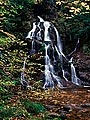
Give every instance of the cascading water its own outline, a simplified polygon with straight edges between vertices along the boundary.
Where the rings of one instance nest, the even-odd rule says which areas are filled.
[[[35,53],[35,45],[33,44],[35,44],[34,40],[32,40],[32,44],[30,54],[31,55]]]
[[[58,86],[61,88],[64,86],[60,83],[60,77],[56,76],[55,73],[53,65],[51,63],[50,59],[48,55],[48,50],[50,46],[49,43],[47,46],[45,43],[45,83],[43,87],[44,89],[48,87],[54,88],[54,81],[56,81]]]
[[[50,64],[50,60],[49,57],[47,53],[49,47],[50,46],[45,44],[45,83],[43,87],[44,88],[49,87],[49,86],[53,88],[54,87],[54,83],[52,79],[51,72],[53,72],[53,68],[50,67],[54,67]],[[50,71],[51,68],[52,71]]]
[[[28,38],[33,41],[32,42],[31,53],[35,53],[34,42],[34,41],[41,44],[42,42],[45,46],[45,82],[43,87],[44,89],[49,88],[54,88],[55,85],[59,86],[61,88],[68,85],[66,84],[69,82],[76,85],[80,85],[82,84],[81,80],[77,77],[75,68],[73,64],[72,54],[76,51],[78,43],[80,42],[78,40],[78,42],[74,50],[74,51],[69,54],[69,59],[65,56],[62,49],[62,45],[60,37],[58,31],[55,26],[51,23],[47,21],[45,21],[39,16],[38,15],[39,21],[40,22],[34,22],[33,25],[33,29],[29,32],[27,37],[25,38]],[[64,69],[64,61],[66,61],[69,66],[70,67],[71,67],[70,73],[69,73],[71,77],[69,80],[66,74],[67,73],[69,72]],[[23,71],[22,73],[21,71],[21,84],[23,84],[24,86],[24,81],[26,86],[28,86],[28,83],[25,81],[24,74],[24,70]],[[54,32],[52,33],[54,37],[53,36],[53,41],[51,38],[50,33],[51,35],[50,31],[52,28]],[[24,62],[23,69],[24,69],[25,69],[25,66],[26,58]],[[55,63],[58,69],[56,71],[55,69],[55,65],[54,65]],[[61,71],[59,74],[58,71],[59,71],[61,70]],[[56,39],[55,37],[54,33],[55,35],[56,33]],[[60,63],[58,67],[58,62]],[[38,32],[37,30],[38,28]],[[51,51],[52,49],[52,53]],[[56,55],[55,53],[56,51]]]
[[[81,85],[81,80],[77,77],[75,68],[72,62],[73,58],[74,57],[72,57],[69,62],[71,63],[71,79],[72,83],[77,85]]]
[[[33,40],[33,39],[35,36],[35,31],[37,27],[36,23],[34,21],[33,25],[33,29],[29,32],[27,37],[25,38],[29,38]]]
[[[56,28],[54,27],[56,33],[57,39],[57,49],[58,49],[60,53],[59,56],[61,63],[61,67],[63,70],[63,64],[62,53],[61,55],[62,51],[62,46],[60,37],[58,32]]]
[[[29,56],[27,56],[24,61],[22,70],[21,75],[21,84],[24,89],[28,88],[32,88],[31,87],[28,83],[25,78],[25,72],[24,74],[26,61]]]
[[[50,38],[49,31],[50,26],[51,26],[49,22],[47,21],[45,21],[44,24],[45,31],[44,32],[44,36],[45,50],[45,81],[44,88],[49,87],[55,88],[54,87],[54,81],[56,81],[56,82],[59,87],[63,87],[63,86],[60,82],[60,78],[59,77],[55,75],[54,67],[51,63],[51,60],[48,54],[48,50],[50,47],[51,44],[52,48],[52,49],[54,53],[54,49],[53,44]],[[54,54],[53,53],[54,62],[55,60]],[[58,34],[57,36],[57,40],[59,38]],[[60,45],[59,48],[61,51]]]

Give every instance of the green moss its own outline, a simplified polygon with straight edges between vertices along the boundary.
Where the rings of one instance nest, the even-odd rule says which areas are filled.
[[[27,99],[23,100],[21,100],[24,106],[28,112],[34,114],[38,114],[46,111],[46,109],[41,103],[33,102]]]

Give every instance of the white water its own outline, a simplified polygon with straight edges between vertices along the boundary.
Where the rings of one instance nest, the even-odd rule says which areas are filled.
[[[50,87],[54,88],[54,81],[56,81],[58,86],[60,87],[64,87],[63,86],[60,82],[60,78],[59,77],[55,75],[54,67],[51,63],[50,57],[48,55],[48,49],[50,49],[50,45],[52,45],[52,41],[50,40],[49,33],[48,28],[49,30],[50,24],[50,23],[46,21],[44,23],[45,32],[44,30],[44,35],[45,49],[45,83],[43,88]],[[53,53],[54,62],[55,60],[54,54]],[[54,47],[52,46],[53,51],[54,51]]]
[[[35,53],[35,44],[34,40],[32,40],[32,44],[30,54],[31,55]]]
[[[26,38],[27,39],[28,38],[32,40],[35,36],[35,31],[37,27],[36,23],[34,21],[33,26],[33,28],[28,34]]]
[[[60,56],[62,55],[64,59],[68,61],[66,57],[62,52],[63,51],[59,51],[57,47],[55,45],[55,48],[60,58],[60,62],[62,57]],[[62,71],[63,77],[67,82],[68,80],[65,75],[65,72],[62,66]]]
[[[50,23],[46,21],[44,23],[45,32],[44,30],[44,43],[45,41],[49,43],[50,42],[51,42],[49,35],[48,28],[49,30],[50,24]]]
[[[69,61],[71,64],[71,80],[73,84],[80,85],[81,83],[80,79],[77,77],[75,68],[72,62],[73,58],[72,57],[70,61]]]
[[[20,78],[22,87],[26,89],[27,88],[32,88],[28,83],[25,78],[25,72],[24,74],[25,70],[25,67],[27,58],[29,58],[29,54],[25,59],[24,61],[22,70],[21,75],[21,80]]]
[[[62,54],[62,45],[60,37],[58,32],[55,26],[54,28],[56,33],[57,39],[57,49],[58,49],[60,53],[59,56],[61,64],[61,68],[63,69],[63,60],[61,52]]]
[[[45,43],[45,83],[43,87],[44,89],[48,87],[54,88],[54,81],[56,81],[58,86],[59,87],[61,88],[62,87],[64,86],[60,83],[60,78],[57,76],[55,74],[54,68],[52,64],[51,63],[50,59],[48,55],[48,50],[50,46],[49,43],[47,46]]]
[[[44,21],[40,16],[36,16],[39,18],[40,22],[44,22]]]
[[[33,29],[29,32],[27,37],[25,38],[30,38],[32,40],[32,44],[31,51],[35,51],[34,46],[34,37],[38,38],[37,39],[37,41],[41,40],[43,41],[41,42],[45,44],[45,82],[43,88],[45,89],[51,87],[53,89],[56,84],[61,88],[64,86],[65,82],[68,83],[66,82],[70,81],[70,80],[67,79],[66,74],[67,71],[64,70],[64,65],[63,61],[65,60],[67,63],[68,64],[69,64],[71,68],[71,82],[76,85],[81,85],[81,80],[77,77],[75,68],[73,64],[72,57],[69,61],[67,58],[64,54],[62,49],[62,45],[60,37],[58,31],[54,25],[52,25],[56,33],[56,44],[54,44],[52,40],[50,38],[49,29],[51,25],[51,23],[47,21],[45,21],[40,17],[38,15],[38,17],[40,21],[37,25],[34,22],[33,25]],[[60,66],[59,66],[61,69],[62,74],[61,76],[63,76],[63,80],[60,76],[60,74],[59,77],[55,71],[54,65],[53,64],[57,62],[57,58],[54,53],[56,51],[60,62]],[[25,81],[24,72],[22,72],[21,75],[21,81]],[[42,38],[41,30],[43,30],[44,34],[44,40],[42,40]],[[70,53],[71,56],[75,51],[76,51],[78,43],[77,44],[73,52]],[[40,23],[42,23],[44,27],[44,29],[40,27]],[[39,29],[40,30],[36,33],[35,34],[37,26]],[[25,67],[26,59],[24,62],[23,69],[25,69]],[[50,53],[50,49],[52,49],[52,56]],[[52,59],[51,57],[53,57],[53,61]],[[23,85],[23,82],[22,83]],[[27,85],[28,87],[28,84]]]
[[[51,73],[53,70],[53,68],[51,72],[50,70],[52,66],[50,63],[50,61],[49,57],[47,53],[49,47],[50,46],[45,44],[45,83],[43,87],[45,90],[46,87],[50,87],[54,88],[54,83],[52,79]]]

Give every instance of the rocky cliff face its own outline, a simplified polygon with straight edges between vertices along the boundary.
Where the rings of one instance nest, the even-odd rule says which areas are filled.
[[[80,51],[81,52],[76,53],[74,57],[75,57],[75,63],[77,70],[79,74],[79,77],[84,81],[90,84],[90,54],[86,54]]]

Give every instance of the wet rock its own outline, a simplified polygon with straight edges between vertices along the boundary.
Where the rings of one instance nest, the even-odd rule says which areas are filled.
[[[81,79],[83,83],[81,84],[86,85],[90,85],[90,55],[82,53],[82,51],[78,51],[80,52],[76,53],[75,57],[74,61],[75,59],[75,65],[77,66],[75,66],[78,70],[78,75],[80,79]]]
[[[54,105],[46,105],[46,108],[49,109],[47,110],[52,109],[57,107]]]
[[[88,108],[86,107],[90,108],[90,103],[85,103],[87,104],[82,104],[81,107],[86,108]]]
[[[72,110],[71,106],[65,106],[64,105],[63,110],[67,112],[71,112]]]
[[[51,118],[55,118],[60,117],[60,115],[56,113],[52,112],[53,113],[49,113],[48,116]]]
[[[67,117],[65,113],[61,113],[60,118],[62,119],[60,120],[64,120],[68,118]]]
[[[59,120],[63,120],[67,119],[67,118],[66,114],[62,112],[63,113],[59,114],[52,112],[54,113],[49,113],[48,116],[49,119],[56,118],[61,119]]]

